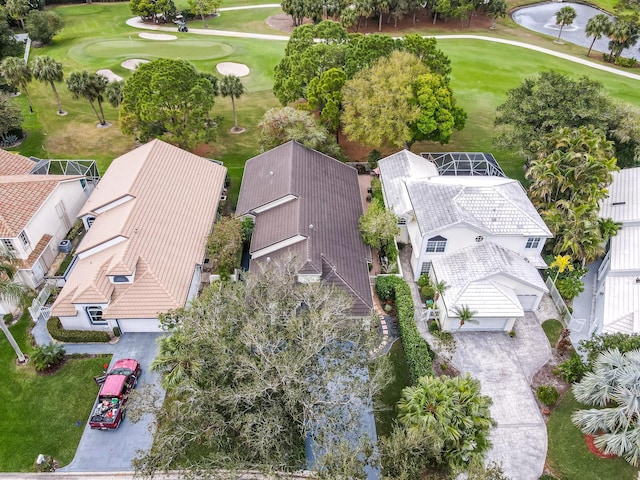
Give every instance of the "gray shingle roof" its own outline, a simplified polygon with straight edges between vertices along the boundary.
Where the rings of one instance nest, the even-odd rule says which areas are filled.
[[[321,271],[323,279],[329,283],[339,285],[349,293],[354,300],[352,311],[353,316],[362,316],[368,314],[373,305],[369,280],[367,262],[370,258],[370,251],[362,241],[359,229],[359,219],[363,212],[356,170],[330,157],[305,147],[296,142],[290,142],[251,159],[246,163],[236,213],[240,215],[253,214],[256,218],[250,249],[251,253],[299,235],[303,236],[305,240],[268,254],[274,259],[293,253],[298,256],[305,272]],[[259,213],[254,213],[259,207],[290,196],[290,200]],[[265,265],[264,260],[253,259],[250,265],[250,271],[257,271]]]

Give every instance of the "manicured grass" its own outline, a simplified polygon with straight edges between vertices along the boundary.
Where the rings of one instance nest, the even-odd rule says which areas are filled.
[[[282,12],[282,8],[262,8],[256,9],[229,11],[222,11],[219,16],[206,19],[207,28],[220,30],[235,31],[276,35],[288,35],[285,33],[272,28],[265,22],[268,17]],[[187,22],[188,29],[200,29],[204,27],[201,18],[195,18]]]
[[[637,480],[638,471],[621,458],[610,459],[601,459],[589,452],[586,446],[584,436],[580,430],[571,423],[570,416],[576,409],[587,408],[576,401],[572,393],[568,392],[563,399],[554,410],[547,424],[548,438],[548,448],[547,461],[557,477],[563,480],[602,480],[606,479],[625,480]]]
[[[542,323],[542,327],[547,337],[552,348],[556,346],[561,333],[563,331],[564,327],[561,322],[555,319],[548,319]]]
[[[378,436],[386,436],[391,433],[394,421],[397,415],[397,411],[396,406],[402,391],[405,387],[410,385],[410,377],[403,348],[400,341],[396,341],[390,349],[388,355],[391,366],[391,370],[392,380],[389,384],[374,401],[376,409],[375,416],[376,429]]]
[[[38,454],[48,454],[59,460],[61,465],[68,464],[73,458],[91,409],[98,388],[92,376],[102,373],[102,364],[110,362],[108,357],[76,359],[69,360],[58,372],[49,376],[37,375],[32,365],[15,367],[15,354],[4,335],[0,332],[0,369],[2,376],[0,383],[0,404],[2,408],[0,416],[0,471],[33,471],[33,465]],[[29,345],[27,330],[30,322],[28,314],[10,329],[25,354],[29,354],[32,349]]]

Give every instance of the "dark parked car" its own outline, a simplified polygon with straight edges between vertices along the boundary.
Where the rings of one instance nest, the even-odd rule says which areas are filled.
[[[125,406],[130,391],[134,388],[141,373],[141,369],[137,360],[131,359],[121,359],[116,362],[111,370],[101,379],[102,383],[98,396],[90,417],[89,422],[90,427],[96,429],[116,429],[125,415]]]

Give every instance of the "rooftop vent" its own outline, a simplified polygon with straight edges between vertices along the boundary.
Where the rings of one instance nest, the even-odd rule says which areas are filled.
[[[613,206],[624,205],[626,204],[626,201],[622,201],[620,202],[613,202],[612,204]]]

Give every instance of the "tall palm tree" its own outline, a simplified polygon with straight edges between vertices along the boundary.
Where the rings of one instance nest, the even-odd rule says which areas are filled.
[[[28,0],[7,0],[5,7],[6,11],[10,17],[19,21],[22,30],[26,29],[24,19],[31,9],[31,7]]]
[[[162,379],[161,381],[163,388],[167,389],[178,386],[187,382],[201,371],[202,365],[196,357],[192,354],[191,343],[184,335],[181,331],[175,331],[172,335],[162,338],[159,343],[159,350],[158,354],[151,365],[152,370],[162,374]]]
[[[16,259],[11,253],[6,250],[0,250],[0,301],[13,304],[22,302],[26,297],[27,290],[25,286],[14,281],[14,277],[16,270]],[[4,333],[15,352],[20,363],[24,363],[26,358],[19,346],[10,332],[3,319],[0,318],[0,328]]]
[[[53,90],[58,106],[58,114],[62,115],[62,114],[66,113],[62,110],[60,97],[57,91],[55,83],[58,82],[62,82],[64,76],[62,63],[58,62],[50,56],[38,56],[33,61],[31,66],[35,79],[42,82],[48,82]]]
[[[234,130],[238,130],[237,113],[236,115],[235,99],[240,97],[245,93],[245,89],[240,78],[234,75],[224,75],[220,83],[220,92],[222,96],[227,97],[227,96],[231,97],[233,111],[234,117]]]
[[[572,422],[586,434],[596,435],[595,445],[607,454],[614,454],[622,457],[634,467],[640,467],[640,350],[633,350],[622,354],[618,349],[611,349],[601,353],[596,361],[593,371],[586,373],[582,380],[573,386],[574,397],[581,403],[598,407],[594,409],[575,411],[572,416]]]
[[[26,85],[32,80],[32,74],[31,70],[27,64],[22,58],[14,57],[5,57],[0,64],[0,73],[5,79],[8,84],[20,89],[25,93],[31,114],[33,110],[31,99]]]
[[[119,81],[114,81],[109,83],[106,88],[105,93],[107,101],[115,108],[118,108],[122,102],[125,82],[123,79]]]
[[[460,320],[460,324],[456,332],[458,331],[467,323],[479,324],[479,322],[473,318],[477,312],[472,310],[466,305],[458,306],[453,308],[454,315]]]
[[[571,24],[577,15],[575,9],[570,6],[565,6],[560,9],[555,15],[556,19],[556,25],[560,25],[560,29],[558,37],[556,41],[558,43],[560,43],[560,37],[564,27]]]
[[[586,55],[588,58],[596,40],[601,39],[603,35],[607,34],[610,29],[612,24],[609,18],[606,14],[598,14],[593,17],[589,19],[587,23],[585,28],[585,32],[587,37],[593,37],[593,40]]]
[[[74,99],[83,98],[88,100],[94,113],[102,126],[106,124],[101,103],[104,98],[103,96],[107,86],[108,80],[102,75],[92,74],[85,70],[81,72],[72,72],[66,80],[66,84]],[[100,115],[96,109],[94,101],[98,101],[100,108]]]
[[[449,287],[449,286],[446,282],[441,280],[442,281],[438,281],[433,284],[434,292],[434,301],[437,301],[440,295],[446,291]]]

